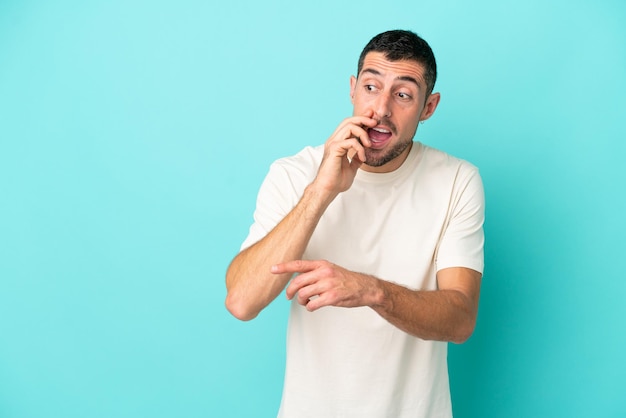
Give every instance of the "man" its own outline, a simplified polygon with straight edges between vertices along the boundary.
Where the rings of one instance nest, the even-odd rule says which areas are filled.
[[[412,140],[420,122],[433,116],[441,95],[433,92],[436,75],[435,57],[427,43],[410,31],[389,31],[373,37],[360,55],[357,76],[350,79],[350,95],[354,107],[353,116],[344,120],[322,147],[308,147],[295,156],[274,162],[261,188],[251,232],[227,271],[227,309],[240,320],[251,320],[284,289],[292,303],[288,332],[286,375],[279,417],[448,417],[452,416],[447,367],[447,341],[462,343],[472,334],[476,320],[483,263],[483,239],[484,199],[481,179],[475,166]]]

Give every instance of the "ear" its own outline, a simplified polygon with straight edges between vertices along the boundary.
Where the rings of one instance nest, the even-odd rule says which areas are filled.
[[[432,93],[428,98],[423,109],[419,120],[422,121],[429,119],[434,113],[439,103],[440,99],[440,93]]]
[[[354,76],[351,76],[350,79],[350,95],[352,104],[354,104],[354,96],[356,88],[357,80],[358,79]]]

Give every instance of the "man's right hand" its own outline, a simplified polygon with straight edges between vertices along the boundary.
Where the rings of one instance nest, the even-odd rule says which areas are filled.
[[[333,198],[338,194],[349,189],[356,175],[358,168],[366,161],[365,148],[371,146],[371,142],[367,133],[367,128],[376,126],[378,122],[372,118],[373,113],[360,116],[355,116],[345,119],[325,143],[324,154],[319,170],[313,185],[323,191],[330,194]]]

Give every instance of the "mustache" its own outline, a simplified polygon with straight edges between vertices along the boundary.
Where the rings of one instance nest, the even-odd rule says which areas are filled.
[[[377,121],[377,125],[376,126],[382,125],[388,128],[394,135],[397,133],[397,129],[394,123],[386,117],[383,117],[379,119],[373,119]]]

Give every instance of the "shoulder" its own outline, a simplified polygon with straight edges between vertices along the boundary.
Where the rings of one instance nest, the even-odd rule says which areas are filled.
[[[296,154],[291,156],[281,158],[273,162],[274,165],[304,169],[308,167],[313,167],[317,168],[323,156],[323,145],[319,145],[317,146],[307,146]]]
[[[476,166],[469,162],[432,147],[422,144],[421,144],[423,155],[421,162],[430,169],[457,172],[468,172],[478,173],[478,169]]]
[[[261,188],[274,190],[274,194],[288,195],[292,195],[297,199],[307,185],[313,181],[317,173],[323,154],[323,146],[308,146],[296,154],[288,157],[284,157],[274,161],[271,165]]]
[[[281,158],[273,162],[270,168],[270,174],[285,176],[289,178],[307,180],[311,181],[316,175],[323,156],[323,145],[318,146],[307,146],[295,155]]]
[[[470,162],[454,156],[442,151],[425,145],[421,145],[421,158],[418,159],[416,180],[430,185],[443,193],[449,193],[456,194],[469,192],[471,188],[476,192],[480,192],[483,186],[481,177],[478,168]]]

